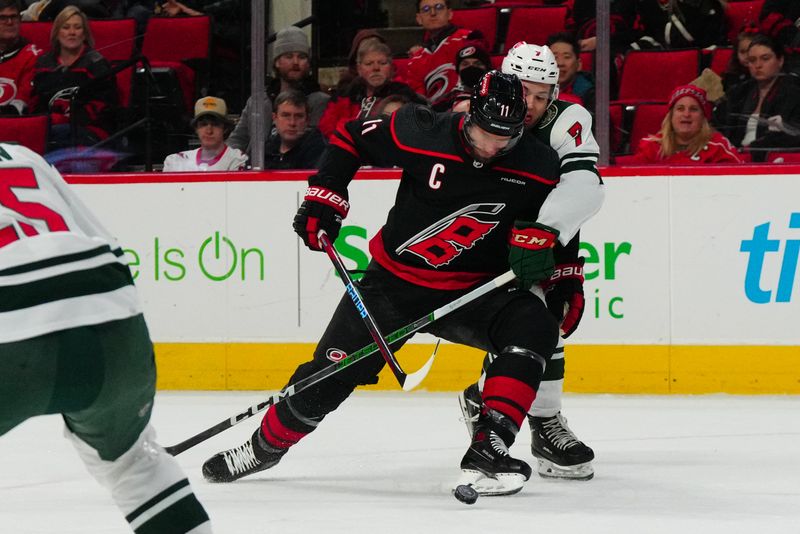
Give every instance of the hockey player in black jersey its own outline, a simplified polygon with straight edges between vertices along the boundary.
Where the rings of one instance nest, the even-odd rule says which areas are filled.
[[[349,209],[347,186],[361,164],[403,168],[395,204],[382,228],[369,243],[372,260],[358,286],[378,325],[388,333],[511,268],[518,278],[514,287],[503,287],[437,321],[424,330],[443,338],[498,354],[488,368],[483,390],[483,407],[471,442],[460,467],[494,481],[511,479],[515,483],[496,493],[516,492],[532,472],[526,463],[509,457],[508,451],[536,394],[542,374],[557,344],[559,326],[542,301],[527,289],[553,272],[553,248],[559,232],[538,222],[540,211],[558,183],[559,162],[555,152],[532,136],[522,136],[526,107],[519,78],[493,71],[484,76],[472,95],[470,114],[435,113],[426,107],[407,105],[387,118],[352,121],[337,130],[316,174],[311,176],[305,198],[294,220],[294,229],[310,249],[319,251],[318,232],[323,229],[334,240]],[[375,383],[385,361],[375,354],[269,408],[250,441],[211,457],[203,466],[204,477],[213,482],[228,482],[276,465],[293,445],[310,433],[360,385]],[[300,365],[289,381],[290,385],[328,365],[330,358],[355,350],[372,341],[349,297],[340,302],[310,362]],[[402,341],[391,344],[397,351]]]

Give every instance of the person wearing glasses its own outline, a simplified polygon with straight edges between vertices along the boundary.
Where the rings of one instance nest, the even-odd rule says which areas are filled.
[[[452,94],[456,89],[459,79],[453,59],[459,51],[471,40],[480,40],[484,38],[480,31],[457,27],[451,23],[452,15],[450,0],[417,0],[416,22],[425,30],[423,44],[412,47],[409,51],[410,60],[407,67],[406,82],[410,87],[427,98],[433,108],[438,111],[447,111],[452,104]]]
[[[0,115],[19,115],[25,113],[31,104],[31,89],[36,59],[43,52],[34,45],[29,43],[20,35],[21,15],[21,4],[19,0],[0,0]]]

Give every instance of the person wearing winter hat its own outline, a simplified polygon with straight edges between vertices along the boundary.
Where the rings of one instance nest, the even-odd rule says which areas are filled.
[[[642,139],[631,163],[685,164],[718,163],[741,163],[742,159],[728,139],[712,128],[708,121],[711,111],[711,107],[705,90],[693,85],[683,85],[675,88],[670,97],[667,114],[658,133]]]
[[[275,100],[279,93],[290,90],[297,90],[303,93],[306,97],[309,108],[309,126],[317,126],[330,98],[327,94],[321,91],[318,84],[311,75],[310,49],[308,38],[303,30],[293,25],[278,31],[272,48],[274,77],[267,83],[267,97],[262,115],[265,119],[266,136],[273,128],[271,118],[273,113]],[[248,98],[240,119],[228,141],[231,146],[248,152],[250,141],[250,119],[252,99]]]
[[[231,171],[244,169],[248,158],[238,149],[229,147],[225,143],[225,134],[229,132],[233,124],[227,115],[227,106],[223,99],[208,96],[200,99],[196,102],[194,116],[191,125],[200,140],[200,148],[168,155],[164,162],[163,172]]]
[[[484,74],[492,68],[490,54],[485,50],[481,44],[476,42],[468,44],[459,50],[455,58],[455,64],[459,79],[452,97],[453,103],[452,107],[453,111],[467,111],[469,107],[468,103],[474,87]]]

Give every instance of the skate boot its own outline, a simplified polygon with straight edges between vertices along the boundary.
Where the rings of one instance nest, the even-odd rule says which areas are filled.
[[[531,452],[538,460],[538,472],[541,477],[581,480],[589,480],[595,475],[591,463],[594,458],[594,451],[579,440],[567,425],[567,420],[559,412],[553,417],[538,417],[528,416],[532,434]]]
[[[242,445],[219,453],[210,458],[203,464],[202,471],[206,480],[210,482],[231,482],[243,477],[272,467],[277,464],[288,449],[276,449],[267,444],[261,435],[261,431],[258,427],[251,438]]]
[[[459,401],[462,414],[470,439],[474,438],[475,426],[477,422],[483,405],[483,401],[478,387],[478,383],[473,383],[459,394]]]
[[[494,428],[499,425],[510,430],[512,437],[516,431],[516,425],[505,416],[493,410],[484,410],[488,413],[481,414],[475,425],[475,433],[470,446],[461,461],[462,474],[454,491],[458,499],[461,486],[466,486],[474,491],[476,500],[478,495],[496,496],[513,494],[520,491],[525,481],[530,478],[532,470],[526,462],[511,457],[506,443]]]

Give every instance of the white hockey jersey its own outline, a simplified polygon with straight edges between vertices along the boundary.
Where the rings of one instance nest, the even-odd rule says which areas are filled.
[[[598,212],[604,200],[604,187],[597,168],[599,153],[599,147],[592,133],[592,119],[590,114],[582,105],[556,100],[550,104],[543,116],[530,132],[557,152],[560,159],[560,181],[542,205],[537,222],[560,230],[559,241],[565,245],[573,238],[583,224]]]
[[[164,161],[163,172],[194,172],[217,171],[236,171],[244,169],[248,157],[239,150],[226,145],[220,153],[213,159],[209,161],[202,161],[200,156],[201,148],[168,155]]]
[[[73,192],[58,173],[37,154],[22,146],[0,143],[0,343],[14,342],[74,327],[97,324],[131,317],[142,312],[130,272],[121,250],[114,239],[102,226]]]

